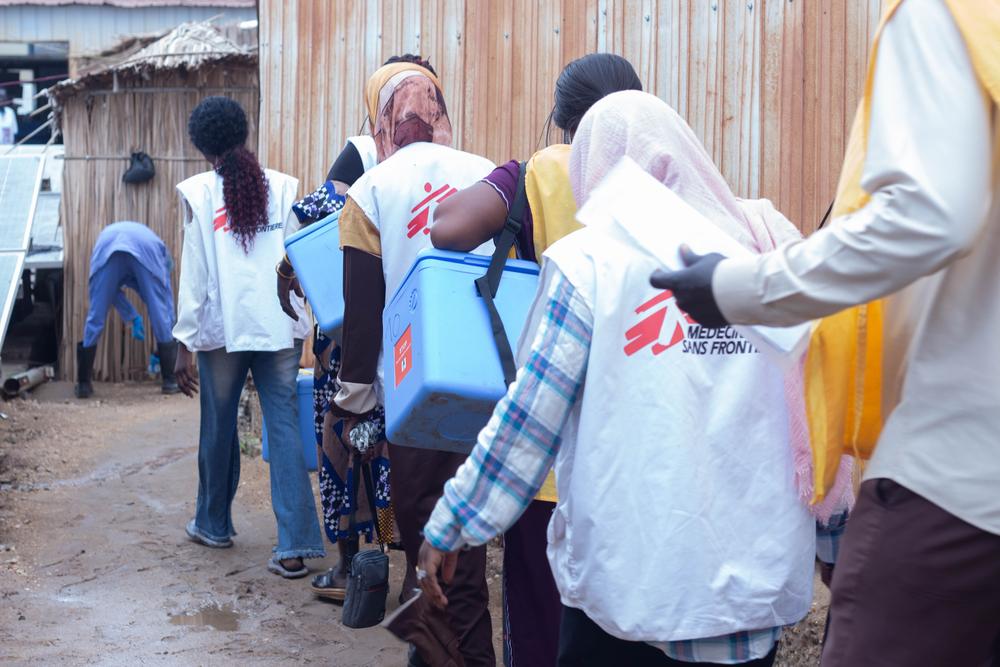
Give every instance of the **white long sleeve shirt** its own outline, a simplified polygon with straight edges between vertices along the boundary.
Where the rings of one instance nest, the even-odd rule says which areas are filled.
[[[258,228],[249,252],[244,251],[229,227],[222,191],[222,179],[213,171],[191,177],[177,186],[185,208],[184,238],[178,294],[178,317],[173,332],[174,337],[192,351],[205,351],[224,348],[229,352],[244,351],[276,351],[292,347],[295,340],[307,338],[312,324],[301,299],[291,295],[300,320],[294,321],[283,312],[277,297],[275,267],[284,255],[285,226],[298,226],[297,220],[291,210],[297,190],[297,180],[279,172],[265,170],[268,186],[268,224]]]
[[[893,312],[886,312],[887,355],[905,360],[897,407],[889,416],[866,476],[891,478],[962,519],[989,532],[1000,534],[1000,326],[1000,198],[992,151],[999,129],[997,110],[981,89],[962,37],[942,0],[907,0],[885,27],[878,51],[867,152],[861,185],[873,195],[866,206],[804,240],[757,258],[725,260],[718,265],[712,287],[721,310],[731,323],[787,325],[823,316],[897,292],[907,286],[908,307],[924,309],[912,330],[909,349],[893,349]]]

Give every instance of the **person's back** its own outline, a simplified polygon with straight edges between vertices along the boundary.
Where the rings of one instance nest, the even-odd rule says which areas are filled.
[[[687,269],[653,276],[655,284],[672,289],[691,314],[710,327],[728,323],[785,326],[816,318],[806,373],[814,448],[820,461],[859,451],[871,457],[845,537],[832,592],[829,639],[824,650],[823,665],[892,664],[981,665],[989,662],[1000,633],[1000,418],[1000,350],[994,337],[1000,324],[1000,173],[996,169],[1000,146],[1000,50],[1000,5],[952,0],[898,0],[886,4],[886,15],[873,47],[868,78],[845,155],[831,224],[808,239],[757,258],[690,257]]]
[[[308,575],[304,560],[325,555],[299,432],[296,388],[302,345],[311,328],[305,316],[295,321],[284,314],[274,287],[273,269],[282,257],[285,226],[296,220],[292,210],[297,187],[296,179],[262,168],[254,154],[245,146],[249,131],[246,113],[238,103],[225,97],[207,97],[192,111],[188,125],[190,140],[215,169],[189,178],[176,186],[185,208],[184,239],[175,337],[179,340],[176,373],[179,387],[188,397],[200,392],[199,483],[195,511],[185,530],[190,540],[211,548],[231,548],[234,531],[231,508],[239,482],[239,455],[236,421],[239,398],[248,374],[252,373],[260,401],[269,440],[271,499],[277,525],[277,542],[265,567],[285,579]]]
[[[647,272],[657,264],[645,252],[596,228],[586,227],[559,240],[546,251],[539,288],[520,346],[518,377],[496,409],[468,460],[449,482],[426,528],[421,563],[429,573],[423,588],[441,605],[434,577],[445,552],[487,540],[513,523],[554,463],[559,499],[549,527],[548,557],[563,601],[559,664],[674,664],[673,660],[771,664],[782,626],[799,621],[810,609],[815,527],[799,487],[794,452],[804,444],[793,437],[791,425],[803,407],[789,400],[785,376],[735,331],[704,332],[678,309],[671,293],[650,287]],[[750,250],[759,251],[794,231],[781,215],[757,223],[747,216],[689,127],[665,103],[646,93],[631,91],[612,94],[590,108],[574,141],[569,172],[577,202],[583,202],[624,154],[705,217]],[[614,207],[604,201],[596,216]]]
[[[330,406],[331,413],[347,420],[349,425],[378,413],[382,405],[381,386],[382,315],[385,302],[391,297],[420,251],[430,246],[430,224],[434,207],[457,191],[488,174],[494,165],[489,160],[450,148],[452,134],[440,83],[425,63],[402,62],[385,65],[373,74],[366,88],[370,127],[380,162],[351,186],[339,220],[340,241],[344,252],[344,311],[342,359],[338,380],[340,387]],[[394,508],[409,566],[416,566],[421,528],[448,475],[456,469],[464,457],[450,452],[396,446],[389,442],[392,494],[401,500]],[[470,551],[459,560],[446,624],[459,638],[465,665],[495,665],[488,599],[485,548]]]
[[[168,280],[170,263],[168,251],[162,239],[145,224],[131,221],[120,221],[108,225],[100,231],[91,255],[90,270],[91,275],[106,263],[107,259],[115,252],[126,252],[134,257],[158,278]]]
[[[353,202],[377,232],[386,285],[386,300],[391,297],[420,251],[431,246],[430,234],[432,219],[431,214],[435,206],[486,175],[495,166],[488,159],[447,146],[430,142],[417,142],[399,149],[392,156],[364,174],[348,191],[349,206]],[[351,209],[345,207],[341,225],[347,238],[342,243],[350,244],[352,240],[360,244],[371,243],[355,238]]]
[[[284,255],[285,226],[295,224],[291,210],[298,184],[297,179],[266,168],[264,172],[267,191],[267,214],[256,227],[252,243],[245,247],[234,235],[227,213],[222,176],[213,170],[200,173],[178,184],[177,188],[186,206],[185,243],[198,243],[205,259],[197,278],[183,281],[179,297],[181,309],[189,313],[188,304],[193,299],[203,303],[202,308],[217,314],[217,326],[199,327],[197,349],[225,348],[229,351],[253,350],[272,351],[290,347],[294,339],[303,339],[308,335],[309,327],[301,298],[293,302],[300,315],[299,321],[293,321],[284,314],[274,288],[274,278],[267,269],[276,265]],[[175,334],[181,340],[194,333],[191,324],[182,319]],[[197,295],[187,292],[186,287],[195,287]]]
[[[561,435],[564,443],[555,464],[559,501],[552,523],[549,554],[563,598],[611,634],[636,640],[663,641],[712,636],[795,623],[807,613],[812,593],[813,522],[795,489],[782,372],[733,330],[711,331],[689,322],[668,293],[648,286],[648,275],[658,264],[650,256],[605,233],[586,228],[552,245],[546,254],[594,317],[586,377],[575,411]],[[647,593],[621,595],[639,582]]]

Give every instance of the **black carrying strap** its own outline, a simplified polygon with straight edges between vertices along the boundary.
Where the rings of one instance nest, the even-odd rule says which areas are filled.
[[[372,469],[370,463],[361,463],[360,466],[362,470],[364,485],[370,508],[374,531],[380,549],[384,554],[385,550],[385,542],[381,533],[374,489],[374,483]]]
[[[475,280],[479,294],[485,303],[490,319],[495,344],[503,372],[505,385],[509,386],[515,379],[517,370],[509,340],[494,301],[509,252],[523,225],[523,219],[527,198],[525,194],[525,162],[520,162],[516,195],[510,207],[504,228],[495,243],[495,249],[486,273]]]
[[[361,462],[356,460],[352,466],[352,482],[354,494],[352,509],[349,520],[349,530],[352,535],[356,534],[356,518],[358,507],[358,493],[359,487],[363,482],[368,499],[375,536],[380,549],[384,554],[385,548],[379,525],[377,508],[375,502],[374,483],[370,464]]]

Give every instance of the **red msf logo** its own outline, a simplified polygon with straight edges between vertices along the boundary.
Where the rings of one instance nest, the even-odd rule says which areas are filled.
[[[424,186],[424,191],[430,193],[427,197],[411,209],[411,213],[416,213],[418,209],[422,209],[407,225],[407,238],[412,238],[419,233],[430,234],[428,224],[431,207],[431,203],[440,203],[457,192],[457,189],[446,184],[432,192],[433,187],[428,181]]]
[[[218,231],[221,229],[224,233],[229,231],[228,220],[228,215],[225,205],[216,211],[213,223],[214,231]]]
[[[639,323],[627,330],[625,334],[627,342],[623,350],[628,357],[651,345],[652,355],[659,355],[684,340],[684,331],[680,319],[692,324],[696,323],[674,303],[674,308],[681,317],[674,320],[673,332],[668,343],[659,341],[669,307],[669,302],[673,296],[671,291],[667,290],[658,294],[635,309],[636,314],[641,315],[648,313]]]

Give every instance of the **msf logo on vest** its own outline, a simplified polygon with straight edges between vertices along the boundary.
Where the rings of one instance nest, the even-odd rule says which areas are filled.
[[[213,220],[213,231],[217,232],[221,230],[224,234],[231,229],[228,223],[228,213],[226,207],[224,206],[216,210],[214,219]]]
[[[693,324],[693,320],[678,307],[671,291],[666,289],[636,308],[635,313],[644,317],[638,323],[627,330],[625,336],[627,341],[624,350],[626,356],[632,356],[648,347],[655,357],[681,343],[685,337],[684,327],[682,323]],[[670,322],[672,326],[666,327],[670,338],[662,338],[662,333],[667,322],[667,313],[671,314]]]
[[[436,206],[457,192],[457,189],[452,187],[447,183],[440,187],[435,189],[429,181],[424,184],[424,191],[429,193],[424,199],[411,209],[411,213],[417,214],[407,223],[406,234],[410,240],[419,234],[430,234],[429,224],[432,205]]]
[[[213,220],[213,231],[216,232],[222,231],[224,233],[231,231],[232,227],[229,223],[228,213],[226,207],[224,206],[216,210]],[[255,233],[260,233],[269,232],[284,228],[284,222],[256,225]]]
[[[636,308],[635,314],[642,316],[641,320],[625,332],[626,343],[624,347],[625,354],[630,357],[648,348],[654,357],[680,344],[682,353],[699,356],[757,354],[758,350],[732,327],[713,329],[704,328],[678,307],[671,291],[667,290],[659,293]]]

